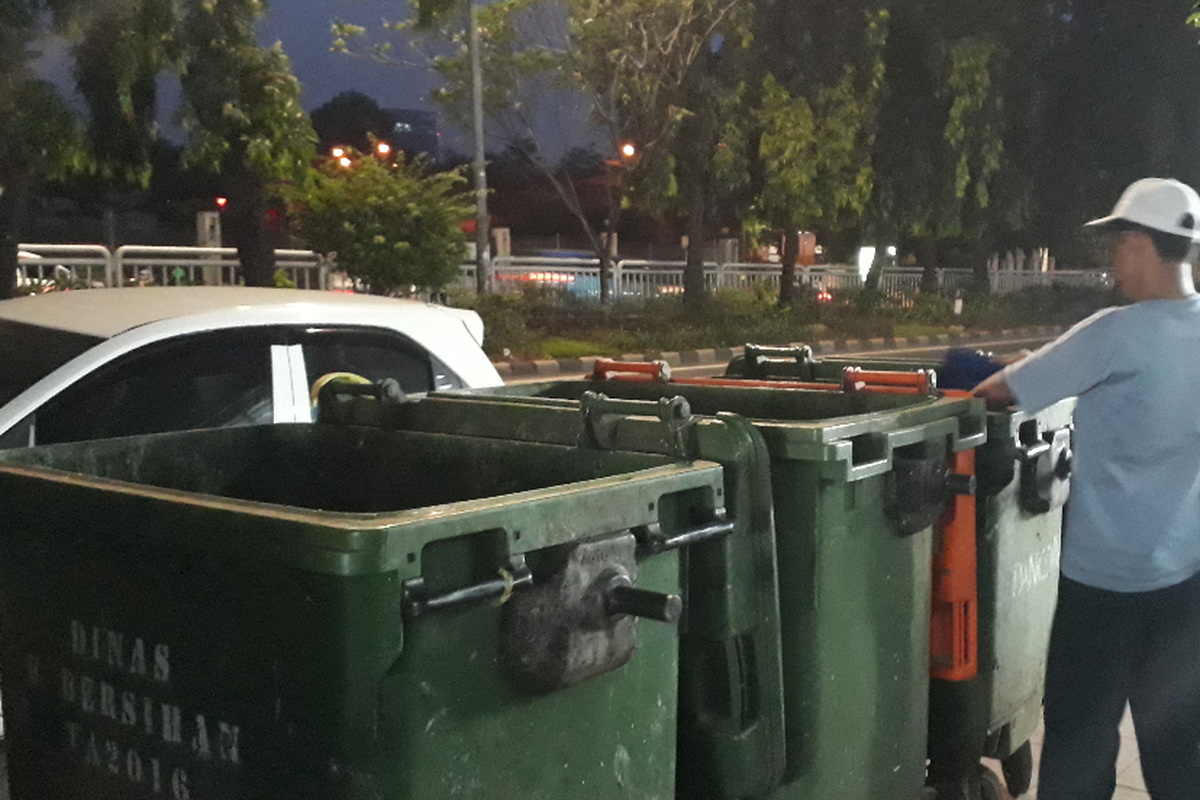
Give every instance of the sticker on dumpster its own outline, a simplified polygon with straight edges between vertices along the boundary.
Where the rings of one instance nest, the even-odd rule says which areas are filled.
[[[1012,579],[1012,599],[1020,598],[1032,592],[1040,585],[1052,579],[1056,579],[1059,571],[1059,545],[1055,543],[1047,546],[1041,550],[1031,554],[1026,560],[1017,562],[1013,568]]]
[[[138,787],[143,795],[181,800],[202,800],[188,772],[203,764],[210,769],[231,770],[240,765],[240,726],[196,710],[183,708],[173,702],[170,644],[74,619],[68,625],[69,656],[65,664],[53,663],[49,658],[28,652],[25,656],[25,686],[31,694],[50,694],[58,699],[68,712],[63,719],[62,742],[70,754],[85,768],[131,787]]]

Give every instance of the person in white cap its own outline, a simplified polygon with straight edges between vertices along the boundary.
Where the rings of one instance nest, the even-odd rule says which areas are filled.
[[[1036,352],[987,379],[974,390],[994,408],[1013,404],[1032,413],[1064,398],[1077,396],[1071,493],[1064,534],[1059,591],[1046,675],[1045,734],[1038,785],[1038,800],[1110,800],[1115,790],[1120,721],[1127,703],[1131,709],[1146,787],[1154,800],[1200,799],[1200,319],[1200,298],[1193,287],[1192,268],[1200,238],[1200,197],[1192,188],[1175,180],[1143,179],[1128,186],[1110,216],[1088,223],[1112,234],[1111,261],[1117,287],[1133,304],[1100,311]]]

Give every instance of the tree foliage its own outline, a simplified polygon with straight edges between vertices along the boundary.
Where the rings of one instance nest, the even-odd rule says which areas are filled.
[[[834,13],[828,20],[818,15],[799,39],[806,51],[787,59],[772,48],[764,48],[759,106],[752,116],[757,127],[761,180],[750,223],[754,229],[785,232],[781,302],[790,303],[798,244],[797,230],[824,227],[827,231],[857,221],[866,208],[875,187],[870,155],[875,143],[879,106],[884,86],[883,52],[888,38],[890,15],[885,9],[859,9],[858,16]],[[846,50],[842,61],[816,62],[809,51],[825,40],[839,41]],[[773,28],[789,18],[795,10],[785,5],[767,4],[761,24]],[[787,40],[776,46],[791,50],[797,45]],[[811,27],[824,21],[825,27]]]
[[[16,283],[17,247],[30,193],[36,181],[47,178],[56,178],[88,165],[87,151],[83,145],[82,122],[53,85],[35,76],[29,65],[36,54],[33,43],[53,29],[61,30],[75,12],[80,12],[85,4],[63,0],[8,0],[0,4],[0,298],[12,296]]]
[[[500,0],[478,8],[485,81],[484,102],[492,134],[507,146],[520,145],[529,162],[549,182],[578,221],[602,262],[601,294],[607,300],[611,254],[608,246],[642,164],[662,168],[657,152],[668,145],[688,111],[685,103],[688,77],[711,48],[712,39],[738,6],[741,0],[627,0],[616,4],[606,0]],[[557,170],[544,145],[545,119],[561,109],[580,109],[592,128],[582,134],[598,140],[610,168],[605,178],[607,210],[599,224],[587,215],[574,182]],[[434,98],[466,129],[470,111],[471,81],[464,32],[455,29],[448,15],[433,13],[419,19],[460,48],[432,55],[432,67],[444,80]],[[355,48],[356,38],[367,34],[363,27],[341,23],[334,26],[335,46],[388,61],[396,57],[382,45]],[[628,142],[637,148],[636,156],[623,158],[619,149]]]
[[[152,149],[157,139],[157,78],[162,73],[179,69],[181,56],[174,0],[109,0],[103,13],[94,15],[88,22],[81,39],[73,46],[74,74],[77,88],[87,103],[89,114],[88,137],[97,170],[103,178],[130,181],[144,186],[149,182]]]
[[[185,69],[182,77],[183,101],[179,119],[188,134],[185,162],[205,165],[226,175],[229,189],[228,215],[247,284],[274,286],[274,252],[261,224],[269,203],[269,187],[275,181],[291,181],[304,174],[313,156],[314,131],[300,104],[300,87],[279,44],[260,48],[255,39],[255,26],[266,10],[262,0],[188,0],[181,26]]]
[[[375,100],[360,92],[346,90],[312,112],[311,118],[313,127],[322,146],[347,145],[361,151],[368,150],[372,136],[381,137],[390,132],[394,123],[390,115],[382,109]]]
[[[184,100],[179,119],[189,136],[188,156],[194,163],[206,163],[214,169],[242,167],[266,179],[286,180],[303,173],[311,158],[314,136],[311,124],[300,103],[300,88],[280,44],[260,48],[255,39],[256,22],[266,13],[262,0],[191,0],[183,19],[183,40],[186,65],[182,80]]]
[[[348,170],[333,159],[324,159],[303,183],[288,191],[298,235],[317,251],[336,254],[338,263],[350,276],[368,283],[372,293],[388,294],[414,286],[424,291],[437,291],[456,278],[467,255],[462,222],[471,217],[474,208],[461,176],[450,172],[426,176],[421,162],[392,163],[353,153],[354,165]]]

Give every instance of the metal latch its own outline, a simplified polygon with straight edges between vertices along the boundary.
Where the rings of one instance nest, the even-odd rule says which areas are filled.
[[[945,511],[947,500],[956,495],[975,495],[977,488],[975,476],[957,474],[948,468],[944,458],[910,458],[896,457],[884,484],[885,513],[898,522],[902,535],[911,536],[935,524]]]
[[[1045,513],[1062,506],[1067,502],[1070,490],[1069,479],[1073,465],[1073,453],[1071,447],[1071,431],[1069,427],[1045,432],[1028,442],[1023,441],[1017,452],[1020,468],[1019,498],[1022,509],[1033,514]]]
[[[573,685],[623,666],[633,656],[637,643],[637,628],[633,619],[638,616],[666,623],[678,622],[683,606],[681,597],[636,588],[638,543],[632,533],[625,533],[566,546],[546,556],[559,565],[531,588],[513,596],[505,606],[501,640],[501,662],[506,674],[517,684],[536,691],[549,691]]]

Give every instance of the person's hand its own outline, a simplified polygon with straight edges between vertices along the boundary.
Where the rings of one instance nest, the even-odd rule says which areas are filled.
[[[996,372],[973,389],[973,395],[983,399],[990,410],[997,410],[1010,406],[1015,402],[1015,398],[1003,375],[1003,372]]]
[[[994,362],[1006,365],[1015,363],[1029,356],[1033,352],[1028,349],[1022,349],[1021,351],[1015,354],[1009,355],[999,358],[993,358]]]

